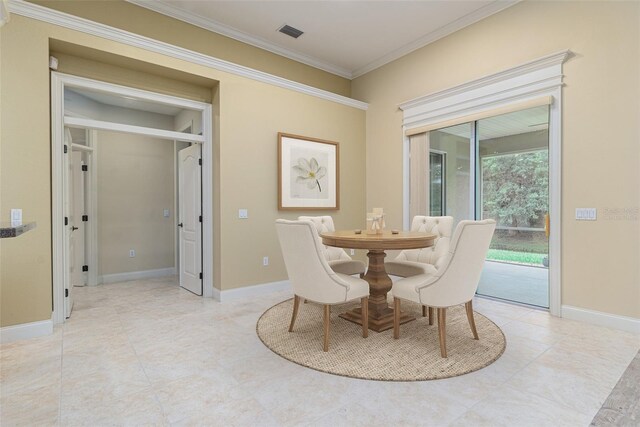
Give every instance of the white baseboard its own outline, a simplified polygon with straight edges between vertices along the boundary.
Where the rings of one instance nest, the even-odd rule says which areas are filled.
[[[239,288],[226,290],[221,291],[215,288],[214,289],[213,297],[217,300],[221,302],[243,299],[250,299],[250,298],[275,292],[287,290],[291,290],[291,285],[289,280],[283,280],[285,281],[280,281],[261,284]]]
[[[616,315],[608,313],[585,309],[573,306],[563,305],[562,308],[562,317],[568,319],[575,320],[620,330],[636,334],[640,334],[640,319],[624,316]]]
[[[9,326],[0,328],[0,343],[4,344],[16,341],[49,335],[53,333],[53,321],[51,319],[47,320],[33,322]]]
[[[99,283],[112,283],[136,280],[159,277],[174,275],[176,275],[176,268],[170,268],[150,270],[131,272],[110,274],[101,276]]]

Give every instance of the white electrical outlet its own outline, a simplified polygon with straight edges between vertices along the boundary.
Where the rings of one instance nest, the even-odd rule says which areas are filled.
[[[269,258],[270,257],[266,256],[264,257],[263,258],[263,266],[268,266],[269,264]]]
[[[169,218],[170,216],[170,210],[168,209],[164,209],[163,211],[163,215],[165,218]]]
[[[246,209],[239,209],[238,214],[238,218],[241,219],[247,219],[248,217],[248,210]]]
[[[22,225],[22,209],[11,209],[11,214],[10,212],[11,218],[11,225],[13,226],[17,226]]]
[[[136,256],[135,250],[134,249],[130,249],[129,253],[129,257],[131,257],[132,258]]]
[[[351,256],[355,255],[355,249],[350,249],[350,255],[353,255]]]

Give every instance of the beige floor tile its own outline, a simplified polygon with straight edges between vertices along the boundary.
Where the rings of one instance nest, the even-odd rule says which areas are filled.
[[[162,409],[151,389],[127,396],[126,398],[114,399],[100,395],[94,395],[80,403],[71,404],[63,402],[61,413],[61,425],[68,426],[158,426],[167,425]]]
[[[312,420],[339,408],[343,405],[343,400],[349,395],[348,384],[352,381],[348,379],[314,371],[308,369],[300,368],[296,373],[280,379],[264,378],[255,381],[245,382],[242,386],[243,390],[249,393],[269,411],[278,422],[284,425],[295,425],[306,420]]]
[[[225,401],[213,406],[208,407],[202,411],[198,411],[190,414],[185,418],[170,424],[173,426],[214,426],[237,427],[247,426],[276,427],[281,426],[261,404],[251,397],[245,398],[232,399]]]
[[[284,360],[265,347],[255,333],[255,323],[267,308],[292,296],[288,291],[275,292],[255,299],[220,302],[195,296],[175,285],[175,278],[167,277],[76,289],[76,303],[72,317],[51,336],[9,344],[0,348],[0,393],[3,425],[139,425],[286,426],[290,425],[339,426],[378,425],[532,425],[541,426],[586,425],[640,347],[640,336],[553,317],[544,312],[481,298],[474,299],[474,308],[502,327],[508,343],[504,355],[489,367],[463,376],[436,381],[401,383],[358,380],[317,372]]]
[[[547,399],[528,392],[524,390],[506,386],[497,389],[486,398],[474,406],[462,416],[449,425],[454,426],[486,426],[525,427],[529,426],[536,427],[544,426],[565,427],[587,426],[591,422],[591,417],[585,415],[558,404],[551,399]]]
[[[551,330],[545,327],[523,322],[518,320],[514,320],[501,326],[501,328],[507,337],[515,336],[552,345],[567,337],[564,334]]]
[[[247,394],[243,393],[231,376],[219,369],[215,374],[211,374],[205,377],[198,374],[178,379],[155,387],[155,392],[162,407],[166,418],[169,423],[173,423],[183,420],[191,415],[198,415],[210,413],[222,405],[229,405],[247,399]]]
[[[11,394],[6,394],[3,392],[0,398],[0,424],[7,426],[55,425],[59,419],[60,389],[59,383],[54,385],[48,386],[18,392]]]
[[[9,364],[3,363],[0,369],[0,394],[7,395],[23,391],[32,390],[44,387],[60,385],[61,375],[61,369],[62,357],[57,355],[53,356],[42,355],[40,360],[34,357],[30,357],[23,362],[16,362]]]
[[[376,415],[377,421],[374,420],[374,425],[421,425],[427,421],[431,425],[445,425],[460,416],[468,410],[467,401],[454,394],[443,393],[436,381],[414,382],[374,382],[361,380],[353,385],[346,396],[347,401],[353,401],[365,409],[367,413]]]
[[[522,371],[516,374],[507,384],[511,387],[526,391],[540,397],[545,398],[581,413],[593,417],[602,405],[612,389],[597,383],[568,370],[552,368],[538,362],[534,362]]]

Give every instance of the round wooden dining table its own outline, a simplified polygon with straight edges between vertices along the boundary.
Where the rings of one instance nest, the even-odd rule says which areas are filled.
[[[320,234],[324,245],[352,249],[368,249],[369,264],[367,271],[362,278],[369,283],[370,291],[368,311],[369,315],[369,329],[379,332],[393,328],[393,309],[387,304],[387,295],[392,286],[392,280],[386,272],[384,264],[385,250],[417,249],[432,246],[437,236],[431,233],[421,232],[399,232],[395,234],[390,231],[384,231],[380,234],[368,234],[362,233],[358,234],[353,230],[342,230],[344,231],[324,232]],[[339,315],[344,319],[362,325],[361,308],[359,307]],[[400,323],[406,323],[416,319],[402,312]]]

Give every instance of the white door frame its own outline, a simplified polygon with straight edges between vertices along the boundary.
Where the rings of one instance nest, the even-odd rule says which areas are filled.
[[[89,129],[100,129],[147,135],[170,140],[183,140],[202,144],[203,226],[203,297],[210,297],[214,296],[213,273],[213,151],[212,106],[209,104],[123,86],[56,72],[51,72],[51,79],[52,185],[53,297],[54,308],[52,317],[55,324],[64,323],[64,298],[65,264],[68,257],[64,248],[64,219],[63,200],[65,190],[63,184],[64,130],[65,126]],[[191,135],[178,132],[105,122],[85,118],[65,116],[64,87],[83,88],[165,104],[198,111],[202,114],[202,135]]]
[[[399,107],[403,112],[403,222],[406,230],[409,226],[409,138],[404,134],[407,129],[425,128],[450,121],[481,114],[488,111],[498,110],[519,104],[523,104],[544,96],[551,97],[549,124],[549,209],[550,221],[549,252],[549,310],[552,315],[562,317],[561,288],[561,194],[562,92],[563,80],[562,65],[571,54],[568,49],[529,62],[495,74],[487,76],[447,89],[402,103]]]

